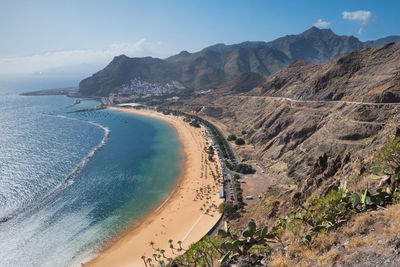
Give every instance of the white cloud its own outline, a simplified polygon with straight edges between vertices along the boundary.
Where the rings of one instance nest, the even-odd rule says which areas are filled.
[[[331,22],[323,21],[321,18],[317,20],[318,21],[314,23],[313,26],[320,28],[326,28],[330,26]]]
[[[361,35],[365,27],[372,22],[373,18],[371,11],[359,10],[358,11],[350,12],[346,11],[342,12],[342,18],[350,21],[355,22],[360,25],[360,27],[358,31],[358,34]]]
[[[115,56],[123,54],[133,57],[134,56],[166,56],[162,51],[163,50],[160,43],[156,44],[146,41],[145,38],[133,43],[118,43],[109,45],[108,47],[103,49],[71,50],[59,51],[20,57],[4,58],[0,58],[0,73],[28,73],[39,72],[43,70],[51,69],[82,64],[106,64]]]

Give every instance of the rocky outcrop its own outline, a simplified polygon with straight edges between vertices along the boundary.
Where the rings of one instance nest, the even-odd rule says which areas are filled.
[[[319,65],[303,64],[293,64],[286,69],[268,78],[266,82],[260,87],[248,93],[248,95],[266,96],[273,97],[284,97],[304,101],[316,100],[321,101],[352,101],[367,102],[388,103],[399,102],[400,98],[400,71],[399,67],[400,57],[400,47],[392,43],[380,48],[368,48],[358,52],[353,52],[338,59],[332,62]]]

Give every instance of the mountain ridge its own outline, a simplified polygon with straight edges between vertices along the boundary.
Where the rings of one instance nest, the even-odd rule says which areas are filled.
[[[285,68],[291,63],[297,60],[303,60],[315,64],[327,62],[348,53],[368,47],[375,47],[388,42],[400,42],[400,36],[389,36],[372,41],[362,42],[353,36],[339,36],[329,29],[320,29],[313,27],[297,35],[287,35],[269,42],[259,41],[248,41],[237,44],[227,45],[219,43],[205,48],[197,52],[191,53],[184,51],[164,59],[145,57],[140,58],[136,57],[132,58],[123,55],[115,57],[104,69],[81,81],[79,88],[81,94],[88,96],[105,96],[118,90],[122,84],[136,77],[140,77],[146,80],[163,83],[177,81],[188,88],[207,89],[217,88],[242,73],[253,72],[266,76],[271,75]]]

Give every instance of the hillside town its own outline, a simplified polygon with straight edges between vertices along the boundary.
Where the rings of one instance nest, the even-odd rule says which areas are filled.
[[[119,89],[118,94],[123,95],[133,95],[143,97],[156,96],[160,96],[174,93],[179,89],[174,85],[169,83],[163,84],[158,83],[154,83],[142,80],[139,78],[135,78],[122,85],[120,91]]]

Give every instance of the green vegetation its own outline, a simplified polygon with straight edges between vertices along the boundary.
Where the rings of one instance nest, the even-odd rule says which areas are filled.
[[[240,133],[243,135],[247,134],[248,133],[244,130]]]
[[[241,188],[240,181],[239,181],[241,177],[237,174],[236,174],[232,176],[233,182],[235,189],[235,193],[238,204],[238,208],[240,208],[244,205],[243,198],[243,193],[242,195],[243,190]]]
[[[328,230],[332,227],[336,226],[340,223],[346,221],[349,217],[354,211],[351,208],[351,201],[350,194],[347,189],[346,183],[337,190],[331,190],[325,197],[321,198],[313,198],[304,213],[298,215],[304,224],[305,223],[312,227],[309,229],[314,233],[323,230]]]
[[[235,141],[237,139],[236,135],[232,134],[228,136],[227,139],[229,141]]]
[[[209,146],[206,151],[206,153],[213,155],[215,150],[213,146]]]
[[[335,189],[330,190],[323,198],[313,198],[310,202],[307,208],[302,207],[291,214],[286,221],[286,225],[299,222],[308,227],[309,233],[302,238],[306,243],[310,243],[313,235],[322,232],[326,232],[336,227],[349,219],[354,213],[358,213],[386,206],[398,202],[400,198],[400,138],[395,138],[387,143],[377,154],[375,162],[371,169],[371,178],[374,180],[379,180],[379,187],[373,192],[369,189],[368,185],[359,192],[351,192],[347,187],[347,181]]]
[[[253,220],[249,220],[247,228],[242,233],[240,237],[232,233],[229,226],[227,222],[225,222],[224,229],[220,229],[218,233],[225,240],[221,245],[222,249],[225,253],[220,260],[221,263],[227,261],[231,257],[235,255],[248,255],[251,249],[256,246],[262,246],[267,247],[268,239],[274,239],[276,234],[268,232],[268,226],[261,229],[256,229],[256,224]],[[274,242],[273,240],[270,241]]]
[[[211,123],[195,115],[190,115],[180,111],[172,110],[159,109],[156,111],[166,114],[171,114],[177,116],[184,116],[186,121],[191,121],[194,122],[195,120],[199,128],[201,123],[202,124],[209,129],[209,130],[214,137],[215,142],[217,143],[220,149],[222,155],[226,160],[230,160],[231,162],[235,161],[235,156],[228,143],[221,132]],[[240,164],[236,165],[229,163],[228,169],[245,174],[254,173],[254,171],[250,165],[244,164]],[[240,138],[235,141],[240,139]]]
[[[244,139],[243,138],[239,138],[235,140],[235,144],[238,145],[244,145],[245,143]]]
[[[254,249],[260,250],[261,248],[265,251],[269,251],[270,249],[267,242],[272,241],[267,239],[275,239],[275,233],[269,233],[267,227],[257,229],[255,223],[252,219],[248,224],[247,229],[243,231],[241,235],[237,235],[231,231],[227,222],[225,222],[224,229],[220,229],[217,236],[211,238],[207,236],[200,241],[193,244],[190,247],[183,255],[179,256],[173,261],[171,265],[186,266],[214,266],[215,261],[219,259],[220,264],[237,255],[249,255],[252,251]]]
[[[372,179],[377,180],[381,180],[381,182],[386,183],[388,187],[386,189],[387,192],[398,193],[398,186],[400,179],[400,137],[396,137],[395,139],[389,141],[378,153],[376,157],[375,163],[371,169],[372,175]]]
[[[302,206],[286,214],[284,218],[277,219],[270,231],[265,227],[257,230],[254,221],[250,220],[246,229],[239,235],[232,233],[227,222],[223,230],[219,230],[219,238],[207,244],[202,243],[197,250],[201,251],[209,247],[209,253],[192,252],[191,255],[202,257],[207,254],[210,258],[204,266],[212,266],[211,256],[214,261],[219,257],[221,263],[239,255],[247,255],[260,252],[265,253],[270,251],[269,243],[277,243],[283,252],[288,245],[282,237],[289,232],[298,237],[306,248],[312,249],[326,241],[330,244],[334,243],[333,239],[326,233],[336,228],[351,218],[353,214],[360,213],[380,207],[385,207],[390,204],[400,202],[400,137],[388,142],[377,154],[374,165],[370,168],[372,180],[379,180],[379,187],[371,191],[368,186],[358,192],[353,192],[347,188],[347,182],[343,182],[340,186],[332,189],[325,196],[312,198],[307,207]],[[222,213],[233,212],[233,205],[226,204],[219,207]],[[233,180],[238,181],[240,175],[235,175]]]
[[[212,162],[214,161],[214,157],[213,159],[215,149],[211,146],[207,147],[209,148],[205,148],[205,151],[208,155],[208,159],[211,163]]]
[[[222,202],[219,206],[218,209],[221,214],[226,217],[229,218],[233,216],[236,210],[235,206],[230,202],[224,201],[226,202]]]
[[[200,127],[200,123],[206,126],[214,137],[215,141],[219,147],[222,155],[225,159],[225,163],[228,169],[239,173],[246,174],[254,173],[255,171],[250,165],[246,164],[234,164],[230,162],[235,161],[235,156],[228,143],[221,132],[212,124],[206,120],[203,119],[195,115],[190,115],[180,111],[172,110],[158,109],[158,111],[168,115],[171,114],[177,116],[185,116],[184,121],[191,121],[191,125],[195,127]],[[246,143],[241,137],[235,140],[235,144],[242,145]],[[213,161],[210,156],[207,158],[211,161]]]
[[[225,165],[226,165],[228,169],[239,173],[246,174],[250,174],[255,172],[255,170],[250,166],[252,165],[244,164],[245,163],[237,164],[231,164],[230,162],[226,161],[225,160]]]
[[[182,266],[214,266],[214,261],[224,252],[220,249],[222,242],[221,238],[217,237],[210,238],[209,236],[205,236],[203,239],[195,243],[191,244],[188,250],[182,255],[177,257],[170,266],[177,266],[175,265]]]
[[[194,121],[190,122],[190,125],[196,128],[200,128],[200,126],[197,120],[192,120]]]

